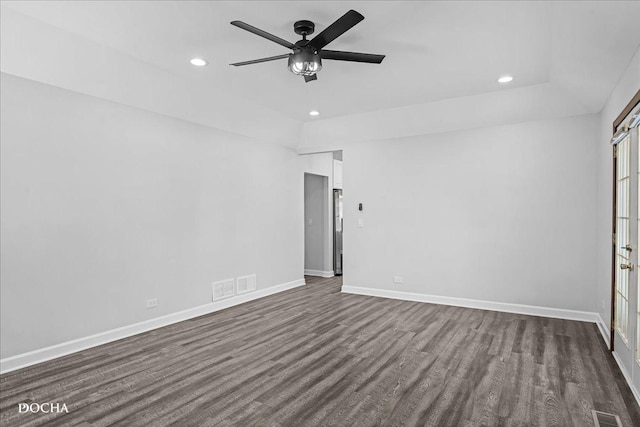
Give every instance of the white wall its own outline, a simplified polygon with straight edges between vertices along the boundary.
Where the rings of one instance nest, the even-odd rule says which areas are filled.
[[[304,206],[305,228],[305,262],[304,266],[305,270],[325,271],[325,245],[327,230],[327,206],[328,178],[323,176],[305,173],[304,176]]]
[[[612,135],[612,123],[640,88],[640,47],[636,52],[628,67],[616,86],[600,114],[600,124],[598,146],[598,228],[597,245],[598,249],[597,258],[597,290],[596,294],[598,311],[605,322],[607,327],[610,328],[611,314],[610,308],[611,304],[611,272],[612,200],[612,150],[609,142]]]
[[[590,116],[534,122],[466,131],[348,145],[344,147],[345,178],[350,190],[344,195],[345,207],[345,285],[451,297],[455,297],[595,312],[596,221],[598,116]],[[393,284],[393,276],[403,276],[404,284]],[[357,228],[358,217],[364,221],[364,228]],[[357,211],[358,203],[363,203],[363,213]]]
[[[211,302],[211,281],[255,273],[259,289],[301,279],[303,268],[303,191],[299,157],[291,149],[253,142],[246,138],[4,74],[1,78],[1,284],[1,354],[3,358],[197,306]],[[159,307],[151,310],[144,308],[147,298],[159,298]]]
[[[342,160],[338,160],[334,159],[333,162],[333,184],[334,182],[333,188],[336,189],[343,189],[343,164]]]

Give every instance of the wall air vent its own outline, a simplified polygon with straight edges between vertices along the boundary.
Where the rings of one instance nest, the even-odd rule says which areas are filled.
[[[623,427],[620,418],[616,415],[598,411],[593,410],[592,413],[593,413],[594,423],[596,427]]]
[[[241,294],[254,291],[256,290],[256,275],[256,274],[238,277],[236,282],[237,286],[236,290],[237,294]]]
[[[212,299],[214,302],[234,296],[234,278],[224,280],[215,282],[212,283]]]

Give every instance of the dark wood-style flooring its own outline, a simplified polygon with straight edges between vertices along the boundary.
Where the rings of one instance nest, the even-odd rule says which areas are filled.
[[[317,426],[593,426],[591,409],[619,414],[625,426],[640,426],[639,409],[594,324],[345,294],[340,293],[341,278],[323,279],[308,277],[306,286],[0,376],[0,425],[5,426],[108,426],[225,426]],[[18,414],[19,402],[66,402],[69,414]]]

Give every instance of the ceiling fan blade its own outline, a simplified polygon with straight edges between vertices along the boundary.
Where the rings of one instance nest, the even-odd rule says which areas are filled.
[[[385,55],[363,53],[342,51],[322,50],[319,53],[321,58],[323,59],[347,61],[358,62],[371,63],[375,63],[380,64],[385,57]]]
[[[238,66],[249,65],[258,63],[271,61],[281,59],[287,58],[292,54],[284,54],[280,55],[269,57],[252,60],[234,63],[233,63],[229,65]]]
[[[307,75],[303,76],[305,81],[307,83],[311,81],[317,80],[317,75],[315,74],[308,76]]]
[[[317,49],[321,49],[364,19],[364,16],[353,10],[349,10],[347,13],[338,19],[311,40],[308,45],[312,46]]]
[[[252,26],[241,21],[232,21],[230,24],[250,32],[274,42],[279,44],[290,49],[294,49],[295,45],[283,39],[269,33],[265,31]]]

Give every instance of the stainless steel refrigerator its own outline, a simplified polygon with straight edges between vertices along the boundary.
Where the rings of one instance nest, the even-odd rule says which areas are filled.
[[[334,274],[337,276],[342,275],[343,265],[343,197],[341,189],[334,189],[333,197],[334,219],[333,223],[334,237]]]

